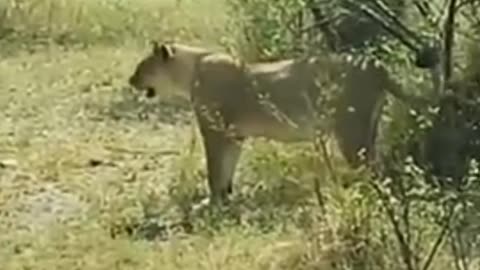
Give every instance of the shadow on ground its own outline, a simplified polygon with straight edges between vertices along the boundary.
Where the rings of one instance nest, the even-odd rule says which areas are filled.
[[[294,226],[302,227],[311,226],[316,213],[320,213],[320,209],[310,189],[305,185],[284,179],[278,179],[277,183],[269,186],[261,183],[257,185],[244,183],[237,187],[237,191],[225,207],[213,207],[201,201],[205,198],[193,197],[185,198],[188,202],[181,201],[177,206],[175,202],[168,203],[170,208],[176,208],[176,218],[161,214],[151,215],[145,214],[144,218],[129,224],[125,224],[111,228],[111,236],[114,237],[119,234],[125,234],[132,238],[148,240],[168,240],[172,235],[193,234],[200,231],[218,231],[225,227],[238,226],[254,227],[264,233],[270,233],[276,229],[278,224],[294,224]]]
[[[115,120],[119,120],[123,118],[131,119],[132,117],[139,120],[159,121],[166,124],[170,124],[174,125],[179,124],[186,124],[190,123],[191,111],[188,101],[177,98],[164,98],[158,97],[151,99],[146,98],[134,93],[127,89],[122,90],[121,98],[112,101],[106,115]]]

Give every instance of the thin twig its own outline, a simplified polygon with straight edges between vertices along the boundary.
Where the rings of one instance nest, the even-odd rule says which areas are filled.
[[[438,11],[437,14],[432,14],[433,12],[433,7],[432,9],[431,4],[429,1],[415,0],[414,3],[415,7],[424,18],[430,26],[431,27],[435,29],[438,29],[438,20],[437,20],[440,13]],[[434,18],[436,17],[437,19]]]
[[[190,133],[191,137],[189,145],[189,150],[188,152],[190,156],[193,155],[193,154],[195,150],[197,145],[197,141],[196,130],[196,125],[192,124],[191,127]],[[194,123],[196,122],[191,122]]]
[[[337,180],[333,165],[329,156],[326,145],[323,140],[324,134],[324,128],[318,124],[320,117],[315,105],[313,104],[311,100],[306,93],[302,96],[305,100],[307,107],[307,109],[314,118],[316,123],[315,124],[316,128],[315,133],[313,140],[313,144],[315,152],[317,153],[321,152],[325,161],[331,177],[337,182]],[[314,189],[319,205],[324,213],[326,212],[325,206],[325,202],[321,190],[321,186],[318,177],[314,177]],[[318,160],[316,156],[313,160]]]
[[[403,261],[408,270],[415,270],[412,260],[412,252],[409,244],[405,238],[401,230],[400,225],[396,218],[395,219],[395,214],[394,210],[388,200],[388,196],[384,194],[379,186],[373,181],[370,181],[374,189],[378,194],[381,200],[386,211],[388,217],[393,226],[394,232],[400,245],[400,249]]]
[[[410,49],[415,52],[419,52],[419,48],[399,31],[394,28],[391,24],[387,22],[379,15],[373,11],[364,4],[360,4],[355,0],[347,0],[347,1],[361,11],[368,17],[372,20],[380,24],[385,30],[398,39],[406,46]]]
[[[417,0],[413,2],[415,6],[419,12],[427,21],[430,16],[430,10],[431,12],[430,5],[427,3],[429,2]]]
[[[328,151],[325,139],[324,140],[324,135],[322,135],[319,140],[320,148],[322,152],[323,157],[326,163],[326,164],[331,176],[335,183],[338,183],[338,178],[336,173],[335,172],[334,168],[333,163],[328,152]]]
[[[319,178],[316,174],[314,178],[313,177],[314,190],[317,200],[317,202],[321,209],[324,215],[325,214],[326,214],[325,202],[321,188],[321,185],[319,181]],[[317,158],[315,157],[314,159],[316,160]]]
[[[478,3],[480,3],[480,0],[465,0],[460,2],[455,6],[456,11],[457,10],[458,10],[463,7],[467,5],[474,5]]]
[[[341,15],[335,15],[337,16],[322,19],[321,21],[316,21],[312,24],[304,27],[298,30],[299,33],[297,34],[301,34],[311,30],[318,27],[322,27],[330,23],[331,23],[339,18],[340,18]]]
[[[450,231],[449,235],[450,239],[450,243],[454,259],[456,270],[467,270],[469,269],[469,265],[467,261],[465,253],[466,253],[464,245],[459,231],[458,228]]]
[[[399,20],[397,15],[392,12],[382,0],[371,0],[378,9],[387,16],[387,18],[391,20],[396,25],[408,35],[412,38],[418,43],[421,44],[422,42],[421,38],[418,36],[411,30],[407,27]]]
[[[456,11],[455,7],[456,7],[457,0],[450,0],[447,16],[444,27],[445,38],[444,39],[444,58],[445,56],[444,63],[444,80],[448,83],[450,79],[452,72],[452,52],[454,44],[454,28]]]
[[[457,246],[456,241],[457,240],[454,234],[454,232],[450,231],[449,235],[450,241],[450,247],[451,247],[454,258],[454,263],[456,270],[464,270],[462,266],[461,266],[458,258],[460,257],[459,251]]]
[[[304,11],[301,8],[300,10],[296,11],[294,15],[284,24],[288,30],[292,33],[298,33],[299,31],[297,27],[292,26],[295,22],[296,18],[297,20],[299,16],[301,16]],[[284,7],[280,5],[279,7],[281,14],[282,12],[282,17],[286,17],[284,16],[289,14],[289,12]]]
[[[468,9],[466,10],[460,9],[462,7],[458,7],[456,8],[458,12],[460,12],[471,25],[471,27],[476,28],[480,27],[480,18],[478,13],[478,9],[480,5],[480,0],[475,1],[477,2],[471,3],[472,6]],[[469,14],[467,14],[467,10],[471,13]],[[471,35],[471,33],[467,33],[470,35]]]
[[[402,214],[402,218],[405,226],[405,232],[406,236],[405,236],[407,243],[411,243],[411,238],[412,240],[410,229],[411,229],[409,216],[410,218],[410,201],[408,201],[407,192],[404,185],[403,181],[399,181],[399,185],[402,198],[405,200],[405,204],[403,208]]]
[[[434,257],[435,257],[439,248],[443,242],[445,238],[445,236],[448,232],[450,228],[450,225],[451,221],[455,215],[454,208],[453,204],[449,209],[444,221],[444,223],[441,231],[432,247],[422,268],[422,270],[428,270],[430,267]]]

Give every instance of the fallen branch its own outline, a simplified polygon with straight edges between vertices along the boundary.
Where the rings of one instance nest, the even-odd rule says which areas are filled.
[[[147,154],[166,155],[179,155],[181,151],[175,150],[168,150],[154,151],[150,149],[134,149],[117,146],[105,145],[104,148],[108,150],[113,151],[122,152],[130,154]]]

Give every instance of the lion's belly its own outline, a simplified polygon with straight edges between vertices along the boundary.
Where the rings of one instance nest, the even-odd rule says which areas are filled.
[[[242,136],[249,137],[262,137],[285,142],[303,141],[312,139],[314,134],[314,121],[309,116],[301,116],[294,118],[281,118],[264,115],[258,116],[250,118],[244,118],[236,123],[235,125]]]

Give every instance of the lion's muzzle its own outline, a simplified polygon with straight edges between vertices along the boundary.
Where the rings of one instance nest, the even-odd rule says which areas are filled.
[[[146,90],[146,96],[147,98],[151,98],[155,97],[156,93],[155,94],[155,89],[150,87],[149,86]]]
[[[143,91],[145,91],[146,95],[147,98],[151,98],[155,97],[156,93],[154,88],[153,87],[149,87],[141,84],[135,75],[133,75],[128,79],[128,83],[134,88]]]

